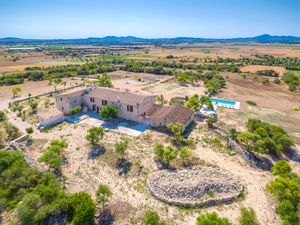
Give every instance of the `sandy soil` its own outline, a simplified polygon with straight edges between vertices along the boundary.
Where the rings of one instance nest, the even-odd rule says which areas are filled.
[[[64,58],[55,58],[55,59],[40,52],[26,52],[8,53],[4,51],[4,50],[0,48],[0,73],[22,71],[27,67],[40,66],[48,66],[61,65],[74,64],[74,62],[70,61],[66,61],[66,59]],[[12,57],[17,57],[20,59],[14,62]]]
[[[46,80],[42,81],[35,81],[37,82],[30,81],[26,81],[22,84],[7,86],[0,86],[0,101],[9,100],[7,99],[12,99],[13,95],[11,89],[16,86],[21,87],[22,90],[18,97],[27,97],[30,92],[32,95],[36,95],[44,93],[49,91],[54,90],[54,85],[49,85],[49,82]],[[67,83],[66,87],[67,87],[71,85],[75,85],[76,83],[80,83],[80,81],[75,79],[67,78],[66,78],[62,80],[66,81],[67,81]],[[65,88],[63,87],[65,86],[61,85],[57,88]]]
[[[200,82],[196,85],[192,85],[188,84],[184,86],[179,84],[172,80],[164,83],[162,83],[148,87],[144,88],[143,90],[149,93],[156,95],[163,95],[166,100],[170,101],[171,98],[176,97],[184,97],[188,96],[190,97],[194,95],[194,94],[203,95],[205,91],[203,87],[201,82]]]
[[[286,71],[287,70],[283,67],[271,66],[253,65],[247,65],[249,66],[245,66],[240,68],[242,72],[246,72],[255,73],[260,70],[273,70],[277,72],[281,75],[283,75]]]

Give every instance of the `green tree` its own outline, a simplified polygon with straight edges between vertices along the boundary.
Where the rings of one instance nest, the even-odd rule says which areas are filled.
[[[183,130],[183,125],[179,123],[173,123],[169,125],[168,126],[168,127],[171,131],[175,138],[176,139],[174,139],[176,143],[180,144],[184,141],[184,137],[182,136]]]
[[[127,150],[129,141],[127,138],[124,138],[118,142],[115,143],[115,150],[119,155],[120,153],[122,160],[124,157],[125,151]]]
[[[104,129],[101,127],[93,127],[89,129],[87,133],[86,139],[90,142],[90,144],[94,147],[99,144],[99,141],[103,138],[104,134]]]
[[[111,76],[106,73],[104,73],[100,76],[98,76],[97,81],[99,86],[104,87],[112,88],[113,87],[111,79]]]
[[[12,90],[13,94],[13,98],[15,98],[17,94],[18,95],[22,90],[21,87],[17,86],[15,87],[13,87]]]
[[[109,199],[112,195],[112,193],[108,185],[104,184],[100,184],[98,187],[97,191],[96,192],[96,200],[97,204],[103,205],[102,206],[102,210],[104,210],[105,205],[108,201]]]
[[[111,104],[108,104],[102,107],[99,113],[99,115],[101,118],[108,119],[112,119],[117,118],[118,109],[117,108],[114,104],[110,103]]]
[[[196,93],[194,96],[190,97],[186,103],[185,104],[186,107],[195,110],[193,111],[197,111],[200,107],[201,103],[198,95]]]
[[[161,104],[159,105],[163,105],[167,103],[167,101],[162,94],[157,96],[156,95],[156,100]]]
[[[252,208],[248,208],[242,207],[240,211],[241,211],[241,215],[239,219],[239,221],[240,225],[258,225],[260,224],[257,219],[256,216],[255,212]]]
[[[211,100],[208,96],[204,95],[200,97],[200,103],[206,105],[208,109],[213,109],[213,105]]]
[[[231,224],[227,218],[221,218],[217,215],[218,214],[214,212],[203,215],[200,215],[197,219],[196,225],[231,225]]]
[[[56,216],[62,213],[62,214],[66,213],[67,209],[67,196],[65,192],[57,181],[54,174],[50,173],[44,173],[41,177],[36,186],[32,189],[32,193],[40,197],[36,199],[36,204],[38,205],[38,209],[36,210],[34,215],[32,219],[35,223],[33,224],[45,224],[47,220],[50,215]],[[30,205],[25,205],[23,200],[18,207],[20,206],[24,206],[30,209]],[[28,194],[23,198],[26,199]]]
[[[92,224],[96,209],[96,205],[89,194],[85,192],[79,192],[72,195],[69,200],[70,213],[72,222],[75,224],[82,225],[88,225]]]
[[[217,121],[216,118],[210,117],[209,116],[206,120],[206,122],[209,128],[213,128],[214,127],[214,123],[218,122]]]
[[[52,80],[54,83],[54,87],[55,91],[57,91],[57,87],[64,81],[60,78],[56,78]]]

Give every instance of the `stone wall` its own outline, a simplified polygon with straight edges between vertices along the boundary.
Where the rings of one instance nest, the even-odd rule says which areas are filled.
[[[210,206],[218,204],[229,204],[236,200],[244,190],[244,188],[241,184],[238,179],[234,177],[228,172],[215,167],[192,167],[179,170],[163,170],[157,171],[149,175],[147,182],[148,189],[154,197],[163,202],[173,205],[188,207],[199,207]]]

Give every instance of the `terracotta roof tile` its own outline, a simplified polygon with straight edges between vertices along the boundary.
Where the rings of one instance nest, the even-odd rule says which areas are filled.
[[[173,105],[169,106],[161,106],[154,112],[150,115],[150,118],[152,118],[167,119],[174,123],[179,122],[177,123],[185,124],[191,117],[194,113],[194,111],[183,106],[177,105]]]

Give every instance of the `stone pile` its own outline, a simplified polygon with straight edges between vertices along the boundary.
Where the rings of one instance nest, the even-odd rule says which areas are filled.
[[[244,189],[240,182],[228,172],[215,167],[200,167],[195,167],[187,168],[179,170],[163,170],[157,171],[149,175],[147,182],[147,185],[149,190],[153,196],[162,201],[170,204],[188,207],[201,206],[208,206],[223,203],[230,203],[235,200]]]

